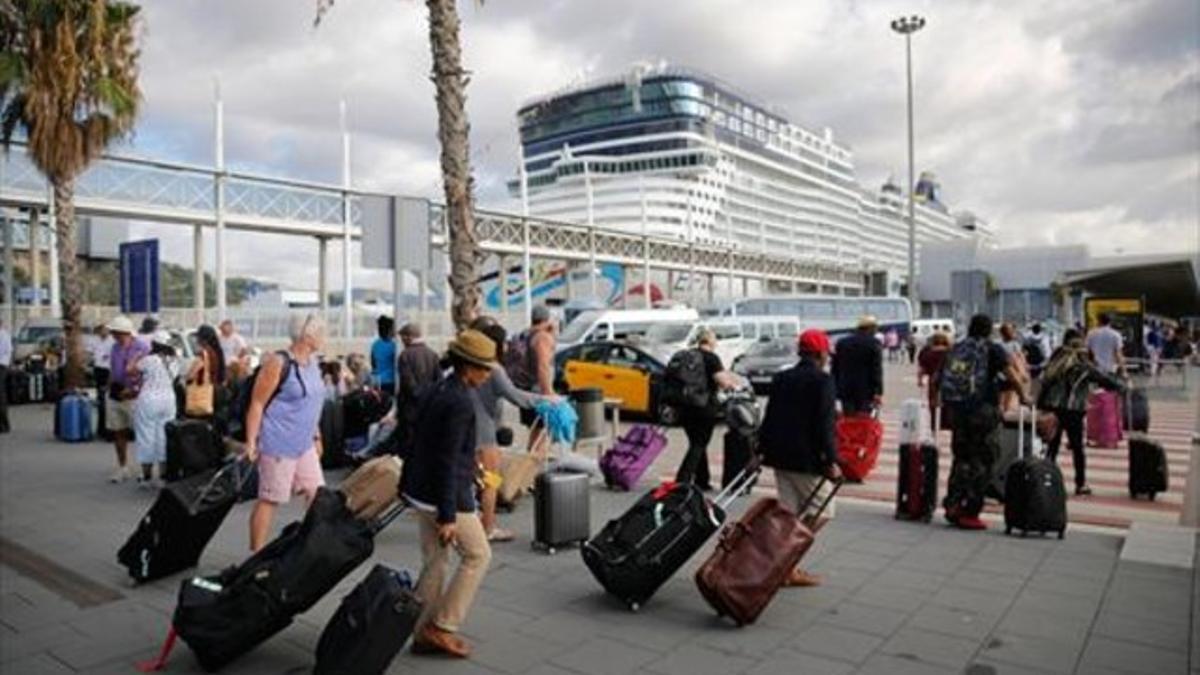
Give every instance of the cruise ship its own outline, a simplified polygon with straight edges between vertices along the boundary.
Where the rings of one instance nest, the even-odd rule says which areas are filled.
[[[906,194],[891,180],[875,192],[861,187],[855,175],[852,151],[826,127],[818,133],[795,124],[784,115],[712,77],[681,68],[642,65],[621,77],[587,83],[531,102],[518,110],[526,197],[532,215],[702,243],[730,245],[746,250],[787,254],[828,267],[862,272],[863,286],[844,283],[839,293],[899,294],[907,272]],[[918,242],[991,235],[986,223],[968,212],[954,213],[941,202],[936,176],[924,172],[915,189]],[[522,196],[520,170],[508,187],[512,196]]]

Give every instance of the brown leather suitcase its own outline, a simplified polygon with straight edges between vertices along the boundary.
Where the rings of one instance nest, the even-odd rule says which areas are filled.
[[[739,521],[728,526],[722,531],[715,552],[697,571],[695,581],[701,593],[720,616],[728,616],[740,626],[754,622],[770,602],[795,567],[812,546],[815,537],[809,525],[812,519],[802,519],[775,498],[765,498],[752,505]],[[838,480],[816,514],[824,511],[842,483]],[[824,484],[823,479],[806,501],[803,511],[807,511]]]

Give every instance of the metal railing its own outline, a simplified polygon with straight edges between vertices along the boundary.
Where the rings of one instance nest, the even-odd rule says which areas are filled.
[[[1136,386],[1149,389],[1176,390],[1189,390],[1191,376],[1190,371],[1199,364],[1194,357],[1185,359],[1131,358],[1126,359],[1127,370],[1131,380]]]

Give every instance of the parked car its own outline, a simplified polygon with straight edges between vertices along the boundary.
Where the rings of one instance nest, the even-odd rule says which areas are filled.
[[[731,369],[749,381],[757,394],[769,394],[770,384],[775,374],[794,365],[799,360],[795,340],[790,338],[779,338],[772,340],[760,341],[751,346],[743,355],[734,360]]]
[[[41,353],[48,350],[61,351],[65,334],[61,319],[51,318],[32,318],[25,322],[13,337],[13,347],[12,362],[19,365],[36,353]]]
[[[650,418],[661,424],[671,425],[679,422],[679,411],[661,400],[666,367],[664,363],[639,348],[619,342],[603,341],[575,345],[557,352],[555,388],[563,394],[577,389],[594,387],[603,390],[605,397],[619,399],[621,411]]]

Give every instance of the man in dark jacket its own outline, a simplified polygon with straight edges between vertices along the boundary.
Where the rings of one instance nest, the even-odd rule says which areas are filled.
[[[423,418],[416,428],[412,451],[404,465],[400,483],[401,496],[418,512],[423,565],[416,592],[425,605],[412,646],[414,654],[440,653],[464,659],[470,655],[469,646],[457,634],[464,621],[490,562],[491,549],[479,515],[475,495],[476,450],[474,401],[470,391],[479,387],[490,377],[496,358],[496,346],[488,337],[475,330],[462,331],[449,345],[449,358],[454,374],[437,384],[422,404]],[[458,552],[460,563],[448,586],[444,588],[451,548]]]
[[[408,322],[400,329],[399,334],[404,347],[397,359],[396,369],[397,389],[396,403],[397,423],[390,446],[401,456],[411,448],[418,411],[418,400],[423,393],[430,390],[440,379],[442,370],[439,355],[423,342],[420,326]]]
[[[841,401],[843,413],[850,414],[869,411],[882,403],[883,385],[882,362],[882,348],[875,336],[877,329],[877,320],[868,315],[860,318],[855,333],[838,340],[832,362],[832,373],[836,383],[837,397]]]
[[[832,377],[823,370],[828,360],[829,339],[820,329],[808,329],[801,334],[798,347],[800,359],[796,365],[775,375],[771,385],[771,395],[759,434],[760,447],[765,465],[774,468],[779,500],[799,514],[809,497],[822,483],[822,478],[839,479],[841,473],[836,461],[837,456],[834,431],[835,417],[835,387]],[[790,586],[813,586],[820,583],[819,578],[797,568],[786,583]],[[833,506],[831,502],[822,517],[809,525],[816,531],[833,517]],[[820,496],[803,515],[807,517],[814,514],[830,487],[827,483]]]

